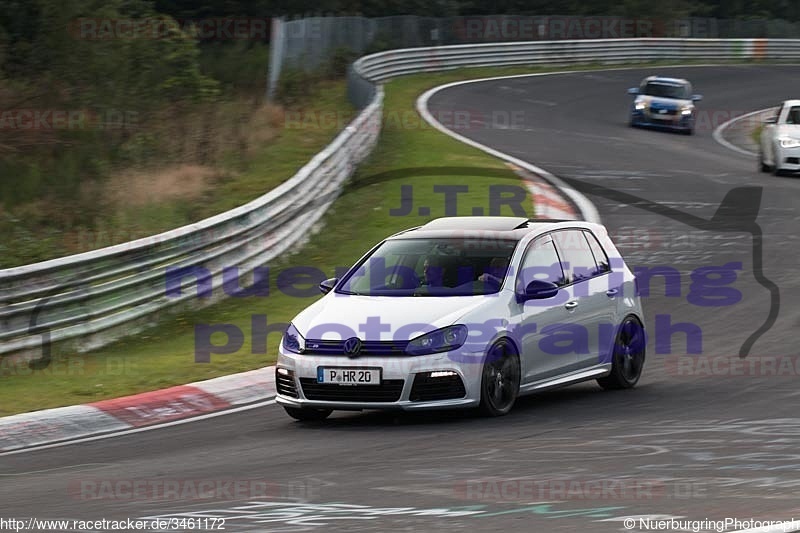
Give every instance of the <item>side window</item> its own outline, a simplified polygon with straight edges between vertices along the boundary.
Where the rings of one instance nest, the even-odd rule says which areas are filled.
[[[567,230],[554,232],[553,237],[563,264],[566,279],[568,283],[573,283],[588,279],[594,276],[597,269],[594,257],[587,241],[584,236],[584,232],[580,230]]]
[[[595,260],[596,268],[596,275],[600,275],[610,271],[610,265],[608,257],[594,234],[589,231],[584,232],[584,233]]]
[[[787,121],[786,119],[787,124],[800,124],[800,106],[793,106],[790,110],[787,115]]]
[[[563,286],[567,283],[552,238],[548,235],[537,239],[529,245],[525,253],[521,266],[518,278],[518,290],[523,290],[529,283],[535,279],[547,281],[554,283],[559,286]]]

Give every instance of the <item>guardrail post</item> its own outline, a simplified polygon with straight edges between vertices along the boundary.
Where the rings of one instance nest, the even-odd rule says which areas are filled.
[[[270,51],[270,61],[268,67],[266,99],[273,102],[282,66],[286,38],[284,28],[285,22],[283,17],[274,17],[272,21]]]

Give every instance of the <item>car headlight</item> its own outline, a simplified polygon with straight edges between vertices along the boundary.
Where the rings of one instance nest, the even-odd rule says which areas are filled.
[[[789,148],[800,147],[800,139],[796,139],[788,136],[780,136],[779,139],[781,147],[785,148]]]
[[[686,106],[681,109],[681,115],[684,116],[688,116],[692,114],[694,110],[694,107],[690,106]]]
[[[406,348],[406,353],[410,355],[425,355],[453,350],[459,348],[463,345],[467,338],[468,331],[466,326],[462,325],[455,325],[439,329],[429,333],[417,337],[409,342]]]
[[[282,340],[282,344],[285,350],[294,353],[299,354],[303,353],[305,346],[305,340],[293,324],[290,324],[285,333]]]
[[[646,104],[643,102],[636,102],[634,106],[637,111],[640,111],[645,109],[646,108]]]

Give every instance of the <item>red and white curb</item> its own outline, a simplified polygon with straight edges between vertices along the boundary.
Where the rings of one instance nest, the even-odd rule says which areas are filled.
[[[566,197],[560,190],[541,177],[517,166],[509,163],[508,166],[525,180],[525,186],[531,194],[537,219],[566,220],[576,220],[581,218],[581,215],[576,208]]]
[[[140,394],[81,405],[50,409],[0,418],[0,454],[36,447],[72,442],[90,437],[121,434],[151,426],[170,424],[232,410],[273,398],[275,394],[274,365],[251,371]]]

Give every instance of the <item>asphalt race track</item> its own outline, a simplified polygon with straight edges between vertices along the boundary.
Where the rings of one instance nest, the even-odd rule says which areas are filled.
[[[89,443],[0,457],[0,498],[5,516],[85,519],[195,516],[226,518],[225,531],[499,531],[624,531],[624,516],[659,515],[698,520],[728,518],[774,520],[800,519],[800,431],[797,333],[800,322],[798,222],[799,178],[757,173],[755,160],[722,147],[712,138],[713,120],[701,119],[693,136],[627,127],[628,89],[653,70],[614,70],[498,80],[455,86],[432,96],[431,112],[470,110],[471,121],[458,131],[477,141],[533,163],[563,178],[591,199],[631,265],[676,268],[682,281],[679,288],[654,279],[645,306],[651,338],[643,380],[634,391],[603,392],[593,382],[521,399],[509,416],[487,420],[464,413],[398,415],[382,413],[335,413],[325,424],[294,423],[275,405],[211,419]],[[660,73],[690,78],[704,98],[697,108],[721,117],[772,106],[800,94],[800,67],[728,66],[658,69]],[[197,497],[124,498],[119,492],[92,500],[87,484],[122,480],[181,483],[205,480],[267,482],[264,498],[249,489],[210,501]],[[691,323],[701,334],[700,358],[724,357],[728,364],[697,365],[698,355],[687,356],[686,336],[676,332],[667,353],[655,353],[656,315],[662,321]],[[691,272],[734,263],[736,301],[718,300],[691,287]],[[748,361],[780,356],[794,367],[730,366],[744,350]],[[492,125],[493,118],[517,117]],[[716,212],[730,191],[726,207]]]

